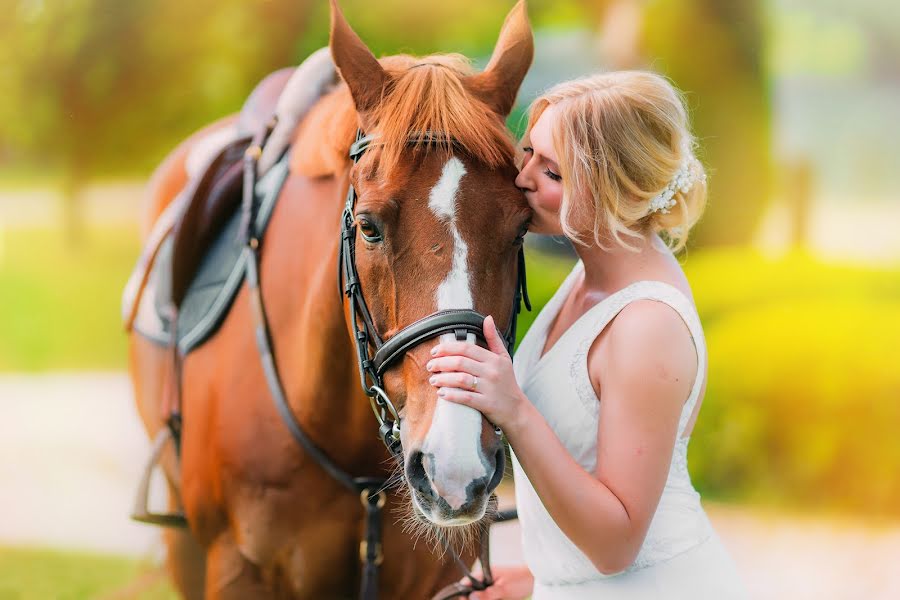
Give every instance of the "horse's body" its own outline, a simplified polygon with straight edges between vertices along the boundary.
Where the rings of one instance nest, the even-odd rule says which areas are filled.
[[[244,285],[217,333],[183,360],[181,381],[183,422],[180,471],[172,452],[162,460],[170,484],[171,505],[183,507],[191,532],[167,532],[170,570],[180,590],[188,598],[353,598],[359,592],[359,545],[364,515],[359,497],[347,492],[298,447],[273,404],[256,350],[248,289]],[[292,412],[310,438],[348,474],[386,477],[396,468],[378,436],[368,399],[360,387],[354,344],[348,333],[348,315],[336,284],[341,213],[350,176],[350,164],[342,155],[364,113],[356,114],[346,86],[323,99],[302,125],[292,150],[291,169],[264,238],[261,267],[262,290],[279,369]],[[388,494],[379,591],[383,598],[424,598],[459,577],[458,566],[428,543],[419,543],[394,523],[396,515],[411,514],[410,499],[403,495]],[[422,367],[428,348],[412,350],[386,381],[388,391],[405,399],[404,447],[422,448],[435,412],[433,392],[426,402],[427,376]],[[167,377],[169,351],[131,333],[130,366],[141,418],[151,436],[165,425],[160,402]],[[170,155],[153,176],[146,215],[155,220],[184,184],[184,164],[191,145],[190,139]],[[435,307],[420,300],[379,308],[378,296],[395,301],[367,275],[366,257],[360,256],[362,279],[375,301],[375,319],[385,335]],[[392,179],[413,190],[418,178],[428,178],[432,187],[441,175],[442,159],[435,153],[394,169]],[[505,320],[513,281],[511,274],[498,280],[476,301]],[[480,185],[511,195],[512,163],[491,173],[486,169]],[[498,442],[490,425],[478,416],[474,443],[486,453],[495,453]],[[470,497],[463,520],[478,522],[484,513],[483,498]],[[482,236],[497,230],[497,215],[521,214],[521,203],[515,209],[497,209]],[[405,233],[412,241],[423,215],[409,212]],[[472,273],[473,287],[487,287],[489,273]],[[471,544],[461,556],[468,565],[476,558]],[[235,122],[230,117],[205,130],[205,134]],[[477,258],[492,251],[469,242]],[[464,159],[472,175],[479,174],[477,161]],[[332,29],[332,49],[343,32]],[[420,272],[411,277],[435,288]],[[349,67],[340,69],[345,81],[353,76]],[[435,262],[445,253],[432,245]],[[509,262],[504,254],[487,265]],[[435,478],[436,502],[442,492]]]

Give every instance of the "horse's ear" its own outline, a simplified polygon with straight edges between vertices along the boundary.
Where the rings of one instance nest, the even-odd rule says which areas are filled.
[[[348,86],[358,112],[363,115],[377,106],[383,97],[390,78],[373,54],[349,25],[335,0],[331,0],[330,48],[334,62],[342,78]]]
[[[520,86],[533,60],[534,50],[533,36],[526,8],[525,0],[519,0],[507,16],[490,61],[484,71],[467,79],[467,85],[472,92],[491,107],[496,113],[504,117],[512,110]]]

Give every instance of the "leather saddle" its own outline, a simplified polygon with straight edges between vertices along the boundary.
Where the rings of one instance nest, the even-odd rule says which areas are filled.
[[[200,176],[194,179],[189,185],[184,211],[174,225],[173,232],[171,296],[175,309],[180,307],[192,279],[205,253],[230,217],[234,214],[241,202],[243,175],[243,157],[254,135],[270,124],[275,114],[276,104],[295,68],[285,68],[270,74],[260,82],[248,98],[239,115],[236,125],[236,137],[216,154]]]

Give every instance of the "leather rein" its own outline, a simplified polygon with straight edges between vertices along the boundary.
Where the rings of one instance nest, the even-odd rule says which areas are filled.
[[[338,283],[341,294],[349,300],[351,323],[357,354],[361,386],[369,399],[379,427],[379,434],[391,455],[402,462],[403,454],[400,438],[400,415],[383,387],[383,376],[408,350],[429,339],[452,332],[458,340],[465,340],[470,333],[483,341],[483,315],[470,309],[439,311],[412,323],[387,340],[382,340],[375,327],[363,295],[355,261],[356,225],[354,211],[358,196],[351,182],[341,220],[341,236],[338,263]],[[349,491],[358,495],[365,510],[365,532],[359,548],[362,571],[359,597],[363,600],[375,600],[377,596],[379,568],[383,560],[381,541],[382,525],[381,513],[386,501],[387,479],[379,477],[356,477],[345,472],[305,434],[290,408],[278,370],[260,284],[261,235],[255,229],[257,164],[265,141],[274,125],[273,121],[256,135],[244,155],[242,209],[245,235],[246,273],[258,349],[268,387],[279,413],[296,442],[336,481]],[[485,579],[477,580],[441,533],[438,537],[459,566],[468,583],[454,583],[438,592],[432,600],[466,597],[473,591],[485,589],[493,583],[489,560],[489,534],[483,533],[480,558]],[[527,309],[531,310],[525,278],[524,250],[520,248],[518,255],[518,275],[510,321],[503,338],[511,355],[515,344],[517,318],[523,300]],[[356,164],[374,140],[358,130],[349,157]],[[440,135],[426,133],[409,137],[410,145],[454,141]],[[499,513],[494,520],[498,522],[516,518],[514,510]],[[376,349],[374,355],[370,354],[370,344]]]

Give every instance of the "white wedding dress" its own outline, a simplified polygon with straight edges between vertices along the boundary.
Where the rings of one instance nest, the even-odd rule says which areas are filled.
[[[621,599],[721,599],[746,598],[746,591],[734,565],[703,510],[687,469],[688,438],[681,438],[697,401],[704,377],[706,348],[699,319],[691,302],[677,288],[659,281],[639,281],[613,294],[584,313],[541,358],[549,328],[584,265],[579,261],[549,303],[544,307],[520,345],[513,364],[520,386],[580,466],[592,474],[596,470],[598,426],[601,406],[589,380],[586,355],[594,339],[627,304],[638,299],[650,299],[668,304],[681,315],[693,336],[699,367],[695,382],[681,414],[676,443],[666,484],[642,547],[634,563],[620,573],[603,575],[554,523],[513,453],[516,497],[525,561],[536,579],[532,600]]]

